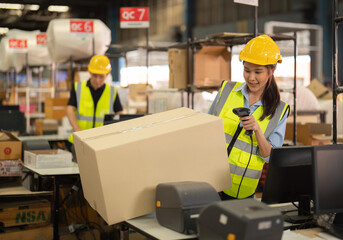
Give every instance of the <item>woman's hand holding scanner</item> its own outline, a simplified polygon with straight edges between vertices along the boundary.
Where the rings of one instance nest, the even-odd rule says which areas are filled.
[[[244,128],[248,127],[250,125],[250,121],[248,121],[252,118],[250,117],[249,118],[250,110],[249,108],[242,107],[238,108],[234,108],[233,110],[233,113],[237,115],[240,119]],[[253,132],[253,130],[246,130],[245,133],[246,135],[251,136],[252,136]],[[253,117],[252,117],[254,120],[256,120]]]

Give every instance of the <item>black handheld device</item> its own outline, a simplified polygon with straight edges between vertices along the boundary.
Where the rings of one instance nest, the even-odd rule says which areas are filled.
[[[235,108],[233,109],[233,113],[237,115],[238,117],[242,117],[249,116],[250,112],[250,109],[248,108],[242,107],[238,107],[240,108]],[[253,132],[252,130],[246,130],[245,133],[246,135],[251,136],[252,136]]]

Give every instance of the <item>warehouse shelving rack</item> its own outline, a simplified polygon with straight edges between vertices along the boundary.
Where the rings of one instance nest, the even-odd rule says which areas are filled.
[[[339,16],[338,7],[338,0],[333,0],[332,3],[332,8],[333,26],[332,33],[333,45],[332,66],[332,81],[333,103],[333,140],[332,140],[334,144],[337,144],[337,98],[339,94],[343,93],[343,87],[339,85],[338,72],[339,71],[338,64],[338,53],[339,49],[338,45],[339,41],[338,36],[338,29],[339,25],[343,23],[343,16]]]
[[[127,54],[128,52],[133,51],[140,49],[144,49],[146,50],[147,58],[145,64],[147,68],[148,69],[150,65],[149,57],[149,53],[152,52],[168,52],[168,49],[172,46],[174,46],[174,44],[168,43],[164,43],[163,46],[151,46],[155,44],[153,44],[149,42],[148,46],[130,46],[117,44],[113,44],[109,45],[109,48],[112,49],[112,53],[106,53],[105,55],[112,59],[124,58],[126,67],[128,65]],[[147,107],[146,111],[148,115],[149,113],[149,93],[174,93],[179,92],[181,95],[181,106],[184,106],[183,94],[185,90],[183,89],[151,89],[147,86],[149,85],[148,81],[146,83],[147,87],[146,98]],[[148,79],[148,75],[147,78]]]
[[[17,80],[17,74],[19,73],[12,69],[10,71],[14,77],[13,76],[11,87],[14,93],[14,103],[16,104],[20,103],[18,97],[19,93],[24,93],[25,95],[26,111],[25,109],[26,127],[26,132],[30,134],[31,128],[31,119],[40,118],[46,117],[42,110],[42,93],[48,93],[53,98],[55,95],[55,86],[53,76],[51,82],[51,86],[46,88],[42,88],[40,87],[42,79],[43,66],[30,66],[28,63],[28,54],[26,54],[26,63],[25,67],[26,81],[26,87],[18,87]],[[38,106],[36,114],[30,112],[31,93],[36,93],[38,97],[37,102]],[[38,69],[38,80],[39,84],[38,88],[30,86],[32,82],[32,69]],[[10,86],[10,81],[8,77],[8,83]],[[53,65],[52,68],[53,70]]]

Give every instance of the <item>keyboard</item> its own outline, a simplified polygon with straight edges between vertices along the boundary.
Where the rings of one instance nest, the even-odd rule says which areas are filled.
[[[274,208],[278,210],[282,213],[284,214],[284,213],[296,211],[299,209],[296,207],[291,203],[284,203],[282,204],[277,204],[269,205],[269,206]]]
[[[343,227],[341,224],[340,226],[336,225],[330,225],[325,227],[325,231],[340,239],[343,239]]]

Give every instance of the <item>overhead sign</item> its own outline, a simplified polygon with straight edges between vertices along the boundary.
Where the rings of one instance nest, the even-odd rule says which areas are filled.
[[[120,28],[149,28],[149,7],[123,7],[121,8],[120,9]]]
[[[70,20],[70,33],[75,34],[86,35],[95,33],[94,32],[94,24],[92,20]]]
[[[258,0],[234,0],[235,3],[239,3],[253,6],[258,6]]]
[[[9,39],[9,48],[12,49],[27,49],[27,40],[25,39]]]
[[[40,33],[42,34],[37,34],[36,37],[36,44],[39,45],[47,45],[47,34],[45,33]]]

